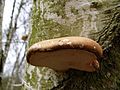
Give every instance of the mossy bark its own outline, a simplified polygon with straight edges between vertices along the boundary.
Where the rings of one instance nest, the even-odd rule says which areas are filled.
[[[67,36],[82,36],[91,38],[95,40],[103,46],[104,52],[104,56],[99,60],[100,64],[100,68],[98,71],[91,73],[80,71],[74,70],[70,70],[66,72],[62,73],[54,72],[56,71],[43,67],[45,68],[40,68],[32,66],[27,64],[26,70],[25,81],[26,81],[24,89],[29,88],[29,89],[42,90],[48,90],[52,89],[53,90],[119,90],[119,81],[119,76],[120,70],[119,72],[120,65],[119,67],[120,59],[119,43],[120,41],[120,30],[119,32],[120,26],[120,19],[119,21],[120,15],[120,5],[119,0],[66,0],[34,0],[32,20],[32,32],[30,40],[29,45],[30,46],[35,43],[43,40],[60,37]]]

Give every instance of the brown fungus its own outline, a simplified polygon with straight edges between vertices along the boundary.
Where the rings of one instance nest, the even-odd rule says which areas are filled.
[[[53,69],[57,71],[65,71],[71,68],[74,69],[85,71],[91,72],[95,71],[99,68],[99,64],[98,59],[102,56],[103,52],[103,51],[100,45],[95,41],[91,39],[83,37],[63,37],[61,38],[46,40],[39,42],[33,45],[28,49],[27,56],[27,62],[35,66],[46,67],[52,68]]]

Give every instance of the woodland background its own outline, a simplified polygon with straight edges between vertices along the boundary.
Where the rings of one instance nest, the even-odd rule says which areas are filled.
[[[120,0],[32,0],[34,1],[28,0],[11,0],[11,10],[6,12],[10,14],[10,19],[6,20],[4,17],[5,15],[5,8],[10,4],[6,5],[7,1],[0,0],[0,89],[3,90],[120,90],[120,32]],[[36,67],[30,65],[26,63],[26,53],[28,48],[33,44],[39,41],[48,39],[53,38],[62,37],[64,36],[82,36],[91,38],[97,41],[102,46],[104,51],[104,55],[99,62],[100,62],[100,69],[96,72],[91,73],[80,71],[74,70],[70,70],[64,73],[58,73],[48,68]],[[7,25],[3,25],[7,22]]]

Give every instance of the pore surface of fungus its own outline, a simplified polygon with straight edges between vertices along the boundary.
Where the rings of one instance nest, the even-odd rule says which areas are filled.
[[[53,69],[57,71],[65,71],[71,68],[74,69],[85,71],[91,72],[95,71],[99,68],[99,64],[98,59],[99,58],[102,56],[103,51],[100,45],[95,41],[91,39],[83,37],[61,37],[63,38],[58,38],[54,39],[46,40],[36,43],[29,48],[27,54],[27,62],[35,66],[46,67],[52,68]]]

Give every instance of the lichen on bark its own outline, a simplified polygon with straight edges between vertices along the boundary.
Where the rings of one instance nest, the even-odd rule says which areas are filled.
[[[119,28],[120,20],[116,20],[119,18],[120,12],[116,12],[119,8],[118,0],[109,0],[111,1],[105,0],[36,0],[38,1],[34,2],[33,8],[32,23],[32,34],[30,39],[29,46],[37,42],[48,39],[66,36],[82,36],[91,38],[95,40],[100,43],[103,47],[104,51],[104,57],[100,59],[100,65],[101,67],[99,71],[91,73],[80,71],[74,70],[70,70],[65,73],[58,73],[50,69],[43,67],[45,68],[39,67],[35,67],[28,64],[27,63],[25,80],[26,82],[26,87],[24,88],[29,88],[37,90],[50,90],[48,89],[57,90],[110,90],[119,89],[119,66],[120,52],[119,52],[117,47],[120,47],[113,43],[115,43],[119,44]],[[117,41],[114,39],[118,39]],[[111,25],[108,24],[111,23]]]

